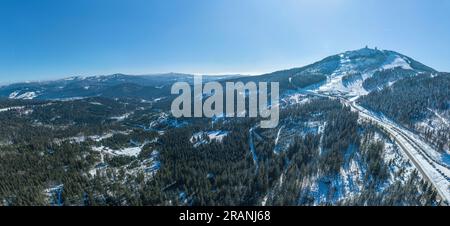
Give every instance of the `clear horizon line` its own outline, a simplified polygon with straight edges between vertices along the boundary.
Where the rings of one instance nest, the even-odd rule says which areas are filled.
[[[25,83],[35,83],[50,82],[59,80],[63,80],[71,78],[88,78],[92,77],[111,76],[120,74],[130,76],[154,76],[158,75],[179,74],[198,76],[200,75],[203,76],[234,76],[238,75],[243,76],[256,76],[274,72],[275,71],[265,72],[220,72],[216,73],[212,72],[211,73],[207,72],[199,73],[201,72],[179,72],[169,71],[171,72],[166,72],[144,73],[125,73],[121,72],[100,74],[84,75],[62,76],[62,77],[43,79],[29,80],[19,80],[11,82],[4,82],[0,81],[0,86],[5,86],[14,84]]]
[[[307,66],[315,63],[326,58],[328,56],[325,56],[311,63],[305,63],[301,66],[295,65],[286,65],[277,69],[271,69],[264,72],[262,71],[253,71],[231,72],[194,72],[174,72],[176,71],[158,72],[143,73],[139,72],[131,73],[118,72],[104,73],[100,73],[88,75],[83,75],[61,76],[62,77],[56,76],[52,78],[32,80],[20,80],[9,82],[4,82],[0,81],[0,86],[4,86],[21,83],[33,83],[48,82],[67,79],[76,77],[85,78],[100,76],[109,76],[119,74],[127,75],[132,76],[148,76],[170,74],[179,74],[192,75],[215,76],[233,76],[237,75],[246,76],[257,76],[271,73],[283,70],[287,70],[295,68],[299,68]],[[401,53],[394,50],[385,49],[374,46],[373,48],[366,45],[366,46],[352,50],[347,50],[333,55],[337,55],[348,52],[355,51],[367,48],[369,49],[381,51],[393,51],[400,54],[405,55]],[[439,72],[444,72],[446,71],[437,70],[431,66],[431,68]],[[429,65],[423,64],[427,67]]]

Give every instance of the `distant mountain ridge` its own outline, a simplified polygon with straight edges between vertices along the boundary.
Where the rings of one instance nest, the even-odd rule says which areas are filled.
[[[119,74],[95,76],[84,77],[78,76],[70,77],[62,79],[50,81],[17,83],[0,87],[0,97],[15,99],[58,99],[79,98],[99,96],[116,97],[126,97],[130,95],[132,85],[137,91],[142,90],[140,95],[133,94],[132,96],[143,98],[149,98],[157,95],[170,93],[170,84],[176,81],[182,81],[191,82],[194,75],[177,73],[168,73],[166,74],[140,75],[131,75]],[[223,79],[225,76],[204,76],[205,81]],[[236,77],[239,75],[231,75],[231,77]]]
[[[380,89],[397,81],[403,78],[416,75],[420,73],[437,73],[436,70],[400,53],[394,51],[386,50],[371,49],[366,47],[361,49],[342,53],[327,57],[317,62],[304,67],[278,71],[254,77],[243,78],[248,80],[271,81],[275,81],[280,82],[281,89],[296,89],[300,88],[314,90],[321,93],[334,94],[340,94],[350,96],[357,96],[364,95],[376,89]]]
[[[302,67],[283,70],[257,76],[242,76],[238,75],[226,76],[204,76],[204,81],[218,80],[225,81],[254,81],[279,82],[282,91],[293,89],[310,89],[323,93],[334,94],[338,93],[344,95],[357,97],[388,86],[401,79],[423,73],[436,73],[437,71],[409,57],[394,51],[365,48],[330,56],[312,64]],[[176,81],[183,81],[192,82],[192,74],[169,73],[167,74],[143,75],[131,75],[119,74],[84,77],[71,77],[54,81],[18,83],[0,87],[0,97],[14,99],[61,99],[100,96],[118,98],[122,97],[149,98],[156,98],[170,94],[170,85]]]

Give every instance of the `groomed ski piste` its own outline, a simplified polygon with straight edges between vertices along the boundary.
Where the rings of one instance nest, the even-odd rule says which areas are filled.
[[[359,118],[370,121],[383,130],[396,141],[405,155],[419,171],[424,179],[428,180],[435,188],[443,204],[450,205],[450,163],[446,161],[444,154],[438,152],[418,135],[405,128],[379,113],[373,112],[358,105],[354,102],[360,97],[368,93],[362,86],[361,81],[356,82],[348,86],[343,85],[343,77],[350,72],[361,66],[361,62],[351,62],[350,55],[355,53],[351,52],[347,52],[339,55],[340,59],[340,65],[328,79],[326,83],[315,89],[302,89],[301,92],[308,94],[327,98],[338,99],[344,104],[359,112]],[[399,67],[405,69],[411,69],[409,60],[402,56],[394,53],[390,53],[388,58],[382,67],[362,74],[363,80],[373,75],[376,71],[389,69]],[[449,123],[442,117],[434,111],[432,112],[446,125]],[[366,54],[366,52],[372,50],[363,49],[356,52],[356,54]]]

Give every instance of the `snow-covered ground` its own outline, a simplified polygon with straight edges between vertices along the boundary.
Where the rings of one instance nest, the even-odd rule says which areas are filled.
[[[450,124],[448,120],[436,111],[432,109],[428,108],[428,110],[434,114],[445,126],[450,127]]]
[[[27,92],[21,93],[21,91],[14,91],[9,95],[9,99],[19,99],[30,100],[36,98],[38,96],[40,96],[35,92]]]
[[[401,68],[407,70],[413,70],[408,59],[398,54],[391,52],[385,52],[382,54],[386,54],[386,59],[378,67],[374,68],[372,67],[376,64],[378,59],[373,59],[369,56],[378,50],[364,49],[354,52],[348,52],[340,54],[340,62],[338,68],[328,77],[326,82],[314,90],[314,91],[330,95],[342,94],[348,97],[351,96],[356,98],[363,95],[367,95],[368,91],[363,86],[364,80],[373,76],[375,72],[397,68]],[[355,79],[347,83],[343,83],[343,77],[354,75],[356,74],[361,74],[360,78]]]
[[[93,135],[89,136],[81,135],[73,137],[71,137],[63,139],[55,139],[54,142],[59,143],[63,142],[64,141],[68,141],[76,143],[79,143],[87,141],[88,139],[92,140],[96,142],[100,142],[101,141],[112,137],[116,134],[122,134],[127,135],[131,132],[129,131],[113,131],[99,135]]]
[[[16,106],[14,107],[2,108],[1,107],[0,112],[4,112],[12,110],[18,110],[26,108],[23,106]]]
[[[88,102],[93,105],[97,105],[101,106],[104,104],[97,102]]]
[[[124,114],[119,116],[115,116],[110,118],[111,119],[119,121],[122,121],[128,118],[132,113],[126,113]]]
[[[209,141],[213,141],[222,142],[223,138],[227,136],[228,135],[228,131],[216,130],[214,131],[209,131],[203,132],[203,131],[195,133],[191,136],[190,141],[190,142],[194,144],[194,147],[197,147],[203,144],[208,144],[209,142],[204,138],[208,137]]]
[[[356,96],[365,95],[368,93],[362,86],[362,80],[357,80],[353,82],[349,85],[344,85],[342,81],[344,77],[353,73],[359,73],[358,68],[362,66],[372,62],[358,61],[354,62],[351,58],[352,56],[347,53],[339,54],[340,59],[340,63],[338,68],[332,73],[330,77],[327,78],[327,82],[315,90],[322,93],[327,93],[331,94],[336,93],[345,93],[349,95]],[[373,71],[361,76],[364,79],[371,76],[375,71]]]
[[[62,184],[61,184],[45,189],[44,192],[47,197],[49,204],[55,206],[59,206],[63,205],[62,194],[62,193],[64,189],[64,185]]]
[[[103,158],[104,152],[100,152],[101,156],[101,160],[89,171],[89,175],[92,177],[99,175],[106,175],[107,170],[113,171],[117,173],[121,169],[125,169],[125,179],[120,183],[126,183],[130,175],[136,177],[139,173],[143,173],[145,182],[146,181],[154,177],[161,167],[161,163],[159,157],[159,151],[154,149],[147,158],[143,159],[137,159],[132,162],[125,165],[124,166],[112,167],[105,163]]]
[[[25,106],[13,106],[15,107],[2,108],[0,109],[0,113],[5,112],[12,111],[16,110],[18,114],[23,115],[28,115],[32,113],[33,113],[34,110],[30,108],[26,108]]]
[[[314,201],[313,205],[322,205],[328,203],[335,203],[344,202],[358,197],[365,188],[366,172],[366,165],[356,145],[351,145],[345,153],[344,158],[344,165],[342,166],[338,175],[330,178],[317,175],[306,178],[300,183],[301,190],[310,196]],[[378,141],[384,143],[383,159],[388,167],[390,175],[385,183],[379,184],[378,191],[382,193],[390,185],[397,182],[404,184],[409,180],[414,169],[414,167],[395,143],[381,133],[375,132],[374,136],[370,138],[370,142]],[[315,121],[297,122],[296,120],[294,124],[290,123],[284,124],[278,128],[270,131],[265,134],[276,134],[274,138],[276,145],[287,144],[292,139],[292,135],[302,136],[307,133],[322,134],[327,123],[320,121]],[[284,174],[281,174],[280,181],[273,186],[260,200],[261,205],[270,205],[270,202],[276,194],[280,183],[282,184]],[[255,130],[250,130],[250,152],[255,152],[252,137],[256,138]],[[288,146],[284,145],[279,149],[285,151]],[[298,202],[302,205],[301,201]]]
[[[279,140],[280,134],[282,130],[284,127],[285,126],[281,126],[278,131],[277,134],[276,138],[275,139],[275,145],[277,145]]]
[[[118,155],[133,156],[137,156],[141,151],[142,147],[129,147],[121,149],[115,150],[108,147],[102,146],[98,146],[100,147],[93,147],[92,150],[94,151],[107,153],[111,155]]]
[[[450,129],[449,120],[450,111],[444,111],[438,112],[435,110],[427,109],[434,114],[421,120],[416,121],[413,127],[416,132],[423,138],[427,138],[426,139],[429,143],[435,147],[439,147],[440,149],[439,151],[447,153],[448,164],[450,164],[450,142],[448,142],[449,134]],[[441,142],[446,140],[447,142]]]
[[[450,199],[450,166],[442,160],[444,159],[442,152],[441,154],[435,150],[417,135],[402,127],[385,117],[380,116],[361,107],[352,102],[347,102],[345,103],[360,112],[360,117],[372,121],[382,128],[394,138],[408,157],[414,164],[417,169],[421,172],[423,176],[433,184],[441,198],[449,204]]]
[[[254,129],[258,127],[256,126],[249,129],[249,149],[252,155],[253,160],[255,165],[255,172],[257,171],[259,166],[258,165],[258,158],[254,144],[253,137]]]
[[[281,101],[283,101],[288,104],[290,105],[295,104],[305,104],[309,102],[310,101],[306,96],[305,94],[295,93],[291,95],[286,95],[288,96]]]
[[[404,57],[394,55],[390,55],[388,60],[386,62],[382,67],[384,70],[391,69],[399,67],[403,68],[401,69],[412,70],[412,69],[407,59],[402,58]]]
[[[389,119],[379,114],[370,111],[356,104],[354,100],[350,101],[344,98],[322,93],[317,90],[311,92],[311,94],[321,96],[340,99],[344,104],[359,112],[360,119],[366,120],[370,121],[381,128],[394,139],[396,143],[400,146],[404,156],[410,160],[423,177],[429,181],[436,189],[441,199],[447,203],[450,203],[450,166],[448,154],[438,152],[430,145],[422,139],[419,135],[415,134]]]

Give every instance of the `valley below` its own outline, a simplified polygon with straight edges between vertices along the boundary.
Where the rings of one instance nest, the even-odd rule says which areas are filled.
[[[397,52],[364,48],[334,55],[307,66],[255,76],[205,76],[205,81],[216,81],[222,84],[229,81],[256,82],[278,82],[280,86],[280,116],[278,127],[266,129],[260,127],[260,118],[245,118],[216,116],[212,118],[174,118],[169,108],[175,96],[170,94],[171,85],[176,81],[184,81],[191,85],[193,75],[175,73],[139,76],[119,74],[106,76],[74,77],[53,81],[10,84],[0,87],[0,205],[87,206],[95,205],[128,206],[150,205],[155,206],[292,206],[303,205],[385,206],[437,206],[450,204],[450,92],[450,74],[437,71]]]

